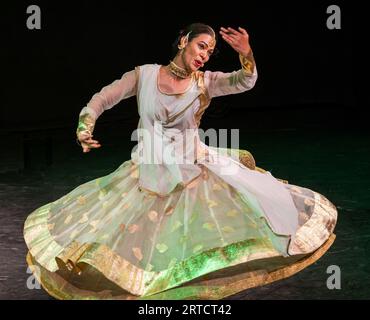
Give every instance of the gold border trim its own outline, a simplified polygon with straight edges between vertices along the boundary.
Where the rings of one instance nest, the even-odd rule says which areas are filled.
[[[226,298],[248,289],[269,284],[292,276],[314,263],[324,255],[329,250],[336,237],[333,233],[328,240],[317,250],[312,254],[288,266],[268,272],[249,271],[232,276],[226,276],[213,279],[203,280],[199,279],[189,284],[149,296],[138,297],[122,290],[122,294],[114,296],[107,292],[97,292],[80,289],[69,283],[57,273],[51,272],[38,265],[30,253],[27,254],[27,262],[35,277],[42,286],[46,292],[56,299],[69,299],[92,300],[98,299],[121,300],[148,300],[152,299],[159,300],[179,300],[202,299],[213,300]]]

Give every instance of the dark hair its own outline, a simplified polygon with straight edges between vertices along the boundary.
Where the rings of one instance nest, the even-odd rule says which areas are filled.
[[[172,50],[173,56],[176,56],[177,52],[179,51],[178,46],[182,37],[187,35],[190,32],[188,40],[189,42],[194,38],[201,34],[207,34],[213,37],[215,37],[217,44],[217,35],[214,31],[209,25],[202,23],[193,23],[180,30],[179,34],[177,38],[174,42],[172,46]],[[215,50],[216,52],[216,47]]]

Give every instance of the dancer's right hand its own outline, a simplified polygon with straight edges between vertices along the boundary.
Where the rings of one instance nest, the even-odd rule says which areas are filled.
[[[80,143],[84,153],[88,152],[93,148],[99,148],[101,147],[100,143],[96,140],[92,139],[93,135],[89,135],[81,134],[78,139]]]

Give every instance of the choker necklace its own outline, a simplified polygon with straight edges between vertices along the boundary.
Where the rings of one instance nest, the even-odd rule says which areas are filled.
[[[192,71],[191,73],[180,67],[174,62],[172,61],[170,61],[169,68],[170,72],[177,76],[178,77],[185,79],[190,77],[192,75]]]

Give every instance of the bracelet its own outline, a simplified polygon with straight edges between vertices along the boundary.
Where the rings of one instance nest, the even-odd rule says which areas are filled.
[[[244,72],[247,76],[252,76],[255,67],[255,63],[252,50],[247,56],[244,56],[240,54],[239,55],[240,62],[242,66],[242,68]]]
[[[82,145],[79,139],[80,136],[83,135],[89,136],[90,138],[92,137],[92,133],[94,129],[95,124],[95,120],[90,114],[86,113],[86,114],[79,116],[78,126],[76,131],[77,139],[76,137],[76,142],[79,146],[83,146]]]

